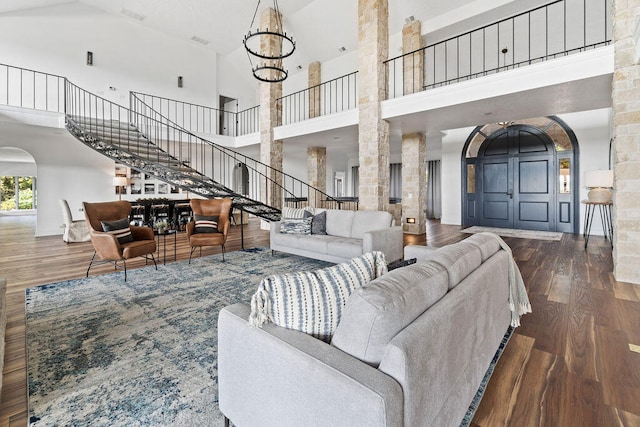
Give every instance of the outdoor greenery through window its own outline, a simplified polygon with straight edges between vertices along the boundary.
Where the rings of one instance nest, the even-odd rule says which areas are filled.
[[[32,177],[2,176],[0,179],[0,211],[35,209],[34,200],[33,188],[34,178]],[[18,197],[16,199],[16,193]]]

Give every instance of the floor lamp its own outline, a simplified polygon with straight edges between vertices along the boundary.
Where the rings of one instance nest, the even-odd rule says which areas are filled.
[[[124,187],[124,186],[128,185],[128,179],[125,177],[117,176],[113,178],[113,185],[117,187],[117,191],[119,198],[120,201],[121,199],[122,191]]]

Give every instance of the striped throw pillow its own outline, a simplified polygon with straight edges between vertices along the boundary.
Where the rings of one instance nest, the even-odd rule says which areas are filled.
[[[303,208],[297,208],[283,207],[281,217],[284,219],[302,219],[306,210]]]
[[[218,228],[218,224],[219,216],[208,216],[196,214],[194,215],[195,223],[195,233],[217,233],[219,232]]]
[[[124,218],[119,220],[113,221],[100,221],[104,232],[115,236],[119,242],[121,244],[134,241],[134,239],[129,226],[129,218]]]
[[[279,326],[304,332],[329,343],[340,320],[343,308],[349,296],[352,292],[387,272],[386,264],[383,252],[372,252],[353,259],[348,262],[310,272],[298,272],[269,276],[263,279],[251,301],[252,310],[249,319],[250,325],[260,327],[269,321]]]

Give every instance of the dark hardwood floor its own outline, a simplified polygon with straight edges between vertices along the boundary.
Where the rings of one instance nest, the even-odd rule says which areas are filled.
[[[585,252],[583,237],[565,234],[560,242],[506,238],[521,269],[532,303],[533,313],[523,316],[521,327],[517,328],[496,368],[473,422],[474,427],[501,426],[640,426],[640,286],[615,281],[612,274],[611,246],[601,237],[592,237]],[[34,238],[34,217],[0,217],[0,275],[7,278],[8,318],[4,375],[0,407],[0,426],[27,426],[24,289],[36,285],[83,277],[93,251],[91,243],[64,244],[59,236]],[[434,221],[429,223],[427,237],[405,235],[405,244],[423,244],[443,246],[463,239],[469,235],[460,232],[460,226],[446,226]],[[244,233],[244,247],[268,246],[269,232],[260,229],[258,220],[251,220]],[[241,246],[239,227],[231,227],[227,251],[239,250]],[[189,251],[185,235],[178,236],[177,260],[188,260]],[[108,264],[92,268],[91,275],[114,271]],[[130,269],[145,265],[143,259],[127,263]],[[219,248],[205,248],[203,255],[219,253]]]

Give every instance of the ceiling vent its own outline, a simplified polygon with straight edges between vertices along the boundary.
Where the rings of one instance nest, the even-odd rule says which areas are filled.
[[[122,8],[124,9],[121,10],[121,14],[128,17],[138,21],[141,22],[147,17],[127,9]]]
[[[196,42],[205,45],[207,45],[211,42],[207,40],[197,36],[192,36],[191,39],[192,40]]]

